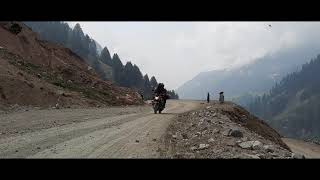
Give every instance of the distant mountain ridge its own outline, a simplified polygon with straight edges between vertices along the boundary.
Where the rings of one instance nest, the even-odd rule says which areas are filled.
[[[227,99],[231,100],[231,99],[243,96],[247,94],[262,94],[268,91],[276,82],[289,73],[298,70],[299,66],[307,62],[307,60],[316,55],[320,50],[320,48],[314,47],[311,48],[307,47],[299,47],[280,51],[272,55],[267,55],[254,61],[253,63],[229,70],[217,70],[200,73],[191,80],[187,82],[178,88],[177,91],[181,99],[204,99],[208,92],[217,98],[219,91],[224,91]]]
[[[301,66],[301,69],[286,76],[278,83],[272,87],[270,91],[262,96],[256,97],[247,107],[250,111],[265,120],[284,135],[296,138],[316,138],[320,139],[320,86],[319,80],[320,74],[320,54],[309,62]]]

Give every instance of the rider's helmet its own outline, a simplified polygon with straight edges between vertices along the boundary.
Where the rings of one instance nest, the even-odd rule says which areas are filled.
[[[159,83],[158,86],[160,88],[164,88],[164,84],[163,83]]]

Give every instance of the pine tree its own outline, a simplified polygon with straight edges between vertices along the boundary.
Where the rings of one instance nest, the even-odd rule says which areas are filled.
[[[146,74],[143,79],[144,82],[143,89],[144,96],[148,99],[151,99],[152,95],[152,90],[149,78],[147,74]]]
[[[118,55],[115,53],[112,58],[111,62],[111,66],[113,70],[113,78],[116,83],[120,85],[121,83],[122,85],[123,77],[123,68],[124,68],[122,63]],[[128,86],[126,87],[130,87],[132,86]],[[128,79],[130,77],[129,75]]]
[[[150,84],[153,90],[154,89],[157,87],[158,83],[155,77],[153,75],[150,80]]]
[[[100,56],[100,60],[104,63],[110,66],[112,66],[112,60],[109,50],[108,51],[107,47],[104,47],[102,51],[101,52]]]
[[[40,34],[40,38],[49,41],[60,44],[71,50],[76,54],[84,59],[87,64],[93,67],[93,68],[102,79],[107,80],[105,79],[111,80],[117,84],[121,86],[130,87],[136,89],[145,90],[145,79],[142,74],[137,65],[134,65],[130,62],[128,62],[125,67],[117,54],[113,54],[112,59],[109,51],[106,46],[102,51],[100,55],[97,52],[97,46],[95,42],[89,35],[84,33],[80,25],[81,24],[76,24],[72,30],[67,23],[63,22],[55,21],[50,22],[25,22],[32,30]],[[112,77],[108,77],[110,73],[105,71],[102,67],[103,63],[106,64],[112,68]],[[153,75],[149,82],[151,88],[155,88],[158,84],[156,79]]]

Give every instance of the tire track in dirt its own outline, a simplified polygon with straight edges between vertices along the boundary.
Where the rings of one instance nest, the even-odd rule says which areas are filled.
[[[96,131],[81,137],[73,139],[67,142],[61,143],[53,148],[44,151],[31,157],[43,157],[48,158],[67,157],[110,158],[120,158],[133,157],[137,158],[158,157],[159,155],[156,151],[158,147],[157,142],[153,140],[159,138],[165,130],[169,122],[174,116],[173,112],[180,110],[185,108],[185,103],[171,103],[167,110],[169,114],[155,115],[151,112],[118,126],[108,129],[108,131],[104,130]],[[63,146],[72,147],[71,150]],[[134,142],[139,139],[139,143]],[[85,138],[87,142],[83,142]],[[50,152],[56,152],[53,154]]]

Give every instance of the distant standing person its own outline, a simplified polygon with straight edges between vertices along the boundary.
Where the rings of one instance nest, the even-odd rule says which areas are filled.
[[[211,102],[210,101],[210,95],[208,91],[207,98],[207,103]]]
[[[223,92],[218,93],[220,94],[219,101],[221,103],[225,102],[224,101],[224,96]]]

